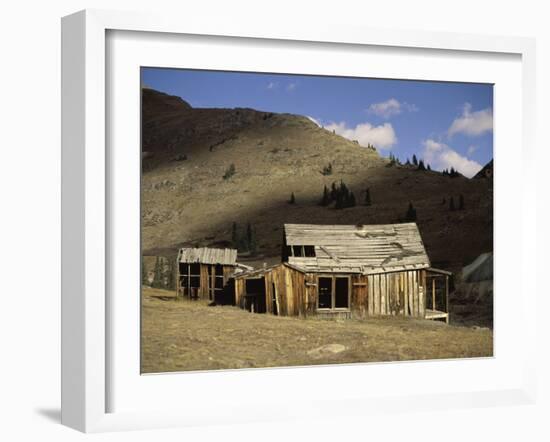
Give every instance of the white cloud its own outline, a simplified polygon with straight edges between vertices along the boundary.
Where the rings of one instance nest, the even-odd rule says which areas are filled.
[[[297,83],[293,82],[287,85],[286,90],[290,92],[294,91],[297,87]]]
[[[269,82],[267,86],[267,89],[273,89],[277,88],[278,84],[279,83],[273,82]]]
[[[448,130],[449,137],[451,137],[455,134],[460,133],[471,136],[478,136],[493,130],[493,116],[492,109],[489,108],[472,112],[472,107],[470,103],[464,103],[463,112],[461,116],[455,119]]]
[[[479,147],[475,145],[471,145],[468,147],[467,154],[469,156],[471,156],[478,148]]]
[[[365,146],[369,143],[380,149],[389,149],[398,142],[394,129],[390,123],[385,123],[378,126],[374,126],[367,122],[359,124],[353,128],[354,127],[348,127],[344,121],[339,123],[331,123],[325,126],[325,129],[332,131],[333,130],[338,134],[350,140],[357,140],[361,146]]]
[[[429,164],[433,169],[438,170],[449,169],[452,167],[464,175],[470,178],[476,174],[482,167],[480,164],[461,155],[449,146],[443,143],[431,139],[427,139],[423,143],[424,148],[423,155],[424,162]]]
[[[404,111],[413,112],[418,111],[418,106],[404,102],[399,102],[396,98],[391,98],[388,100],[383,102],[371,104],[367,110],[368,114],[373,114],[383,118],[387,119],[393,116],[401,114]]]
[[[308,119],[317,125],[317,126],[322,127],[322,125],[319,120],[316,119],[310,116],[307,116]]]

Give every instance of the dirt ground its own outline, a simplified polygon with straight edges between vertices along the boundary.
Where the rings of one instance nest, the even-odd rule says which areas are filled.
[[[229,369],[365,362],[478,357],[490,357],[493,352],[493,334],[490,329],[475,327],[471,328],[454,326],[438,322],[398,318],[372,318],[366,321],[353,320],[335,321],[281,317],[262,314],[253,314],[235,307],[223,306],[211,307],[199,301],[175,300],[173,292],[144,287],[142,291],[142,326],[141,367],[142,373],[153,373],[177,371]]]

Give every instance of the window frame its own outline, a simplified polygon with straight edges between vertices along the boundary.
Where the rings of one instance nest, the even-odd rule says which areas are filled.
[[[316,276],[317,293],[316,310],[322,312],[349,312],[351,309],[351,291],[352,287],[351,280],[351,275],[347,274],[327,274],[323,273]],[[331,308],[323,308],[319,307],[319,286],[320,288],[319,279],[324,278],[331,279]],[[348,290],[347,307],[336,307],[336,281],[338,278],[343,279],[347,279],[348,283]]]

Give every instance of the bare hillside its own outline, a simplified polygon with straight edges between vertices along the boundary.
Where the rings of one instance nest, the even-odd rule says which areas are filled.
[[[276,114],[248,109],[194,109],[183,100],[144,88],[142,134],[144,156],[142,182],[142,253],[169,255],[182,245],[209,246],[227,246],[231,244],[231,232],[233,221],[243,226],[250,222],[257,235],[259,246],[257,256],[238,258],[256,263],[279,261],[283,223],[323,223],[346,224],[392,223],[402,220],[411,201],[417,211],[417,220],[432,264],[452,270],[458,269],[481,253],[492,250],[492,181],[488,179],[468,179],[462,176],[452,178],[437,172],[419,171],[409,167],[392,165],[375,150],[364,147],[317,126],[306,117],[287,114]],[[339,210],[318,205],[325,187],[342,181],[355,193],[357,206]],[[449,211],[449,201],[452,196],[457,207],[460,193],[464,196],[465,210]],[[364,206],[365,192],[369,187],[372,205]],[[331,174],[321,173],[329,164],[333,167]],[[287,203],[292,192],[295,196],[295,204]],[[235,174],[228,173],[233,163]]]

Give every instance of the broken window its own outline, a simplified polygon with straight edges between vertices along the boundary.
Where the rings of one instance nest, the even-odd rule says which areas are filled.
[[[315,247],[310,245],[295,245],[293,246],[289,246],[290,249],[291,247],[291,256],[296,257],[315,257]]]
[[[318,309],[328,309],[332,308],[332,278],[320,277],[318,286],[319,290],[318,299]]]
[[[189,278],[189,265],[186,263],[180,263],[179,265],[180,279],[180,287],[184,288],[184,289],[188,288]]]
[[[315,248],[314,246],[306,245],[302,247],[304,247],[304,256],[307,257],[315,257]]]
[[[215,266],[215,289],[219,289],[219,290],[223,289],[223,266],[219,264]]]
[[[333,277],[325,276],[327,277],[319,277],[318,282],[318,309],[345,309],[349,308],[349,289],[350,285],[349,277],[345,276]]]
[[[189,265],[190,271],[190,275],[199,275],[200,277],[200,264],[196,263],[193,263]]]
[[[200,286],[200,276],[190,276],[190,287],[193,288],[199,288]]]

